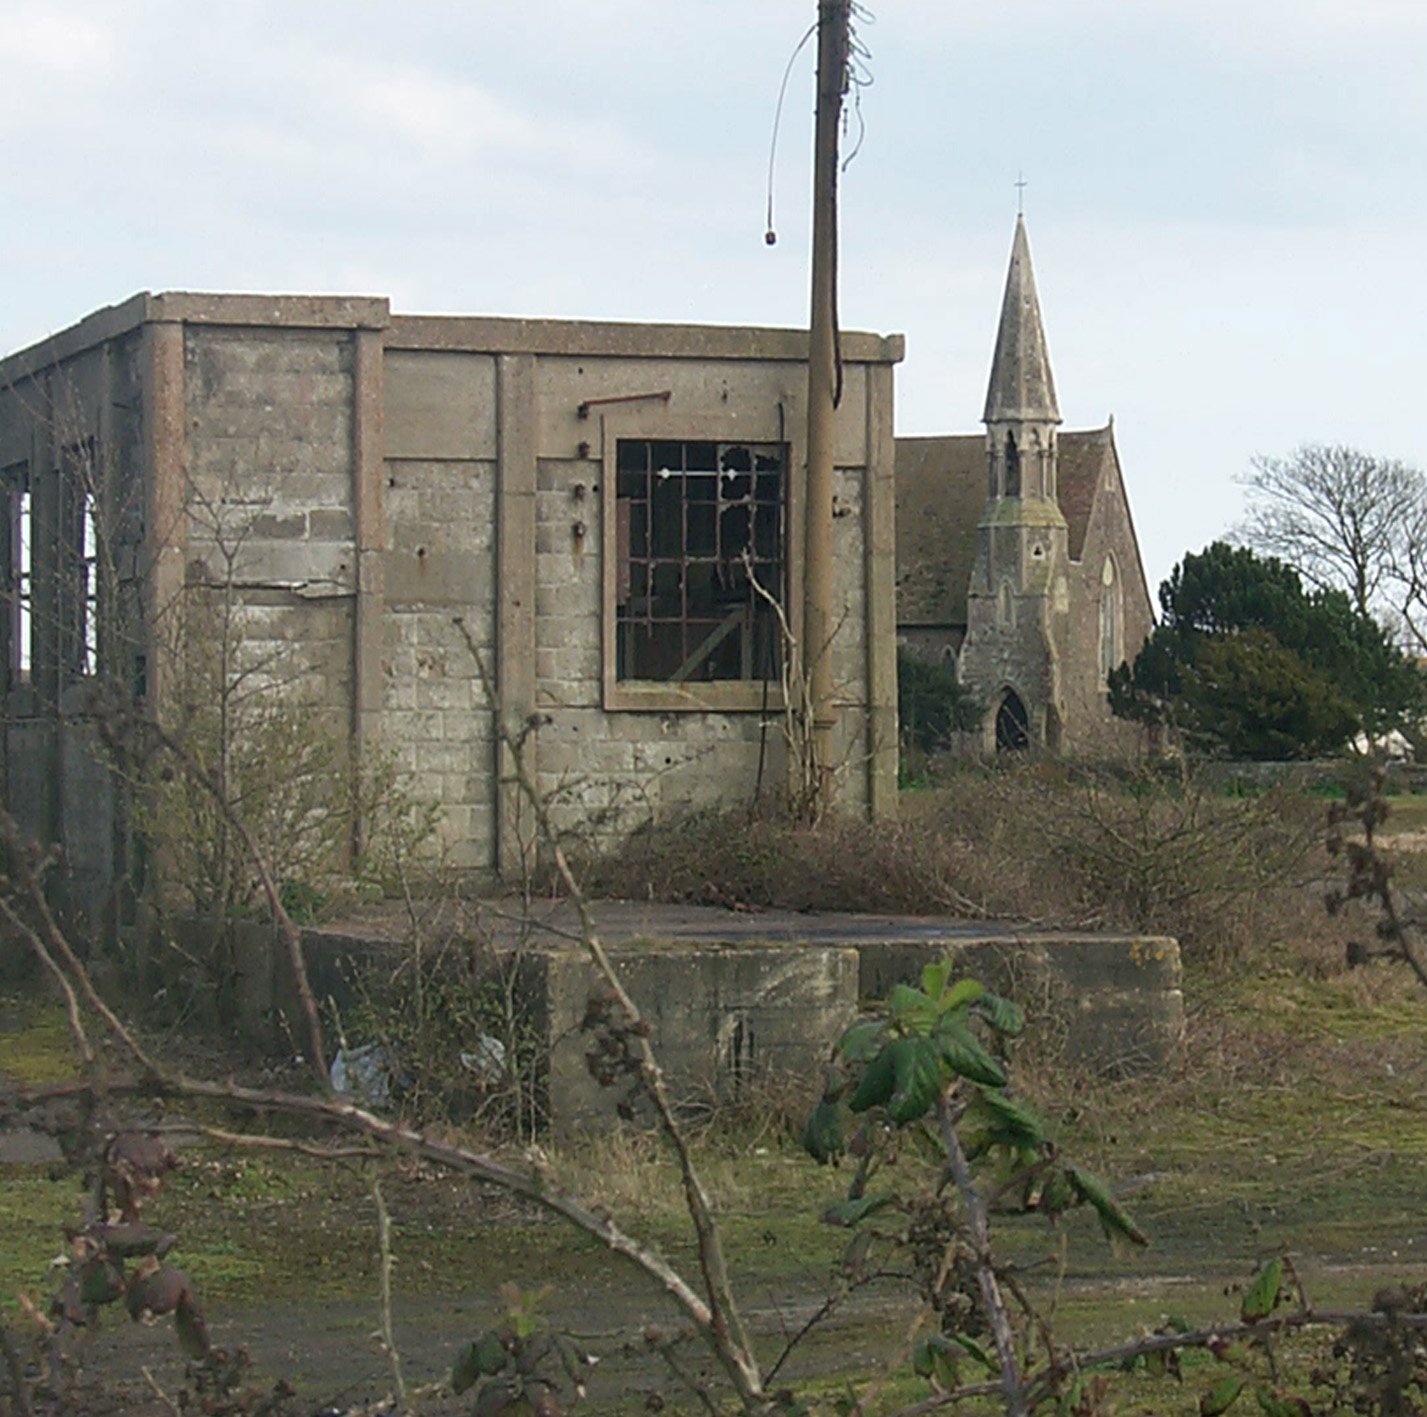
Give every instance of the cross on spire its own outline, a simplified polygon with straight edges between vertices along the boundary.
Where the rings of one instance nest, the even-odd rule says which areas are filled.
[[[1022,172],[1018,171],[1018,178],[1014,184],[1018,192],[1018,215],[1024,215],[1024,189],[1028,184]]]

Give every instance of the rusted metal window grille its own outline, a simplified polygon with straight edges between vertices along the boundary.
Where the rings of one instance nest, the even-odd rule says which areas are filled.
[[[781,606],[786,602],[786,446],[771,444],[621,440],[617,447],[617,569],[616,622],[618,678],[669,682],[777,679],[783,653],[777,614],[753,581]]]

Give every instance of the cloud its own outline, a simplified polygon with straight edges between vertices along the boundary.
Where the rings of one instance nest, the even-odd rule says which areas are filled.
[[[120,49],[115,28],[93,11],[93,6],[22,3],[18,9],[7,9],[0,31],[0,59],[7,67],[7,83],[23,82],[27,74],[71,81],[82,79],[92,80],[109,72]]]

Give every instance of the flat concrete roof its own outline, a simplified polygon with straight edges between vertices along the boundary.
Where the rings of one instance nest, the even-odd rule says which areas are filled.
[[[308,329],[381,329],[388,348],[586,356],[806,361],[808,342],[807,330],[726,325],[518,318],[486,316],[393,314],[387,297],[337,295],[141,292],[122,302],[93,312],[75,323],[0,360],[0,385],[10,384],[151,322],[238,327]],[[905,337],[848,331],[841,334],[842,358],[855,363],[897,363],[905,356]]]
[[[1053,929],[1021,923],[937,917],[839,912],[809,912],[756,908],[744,910],[700,905],[597,900],[590,907],[602,942],[615,948],[644,940],[672,943],[740,945],[804,943],[828,946],[876,943],[1061,942],[1104,942],[1145,939],[1143,935]],[[528,906],[517,897],[499,897],[462,903],[462,914],[468,922],[473,916],[497,944],[511,944],[527,924],[535,941],[543,945],[579,940],[579,916],[572,902],[537,899]],[[359,912],[352,917],[313,928],[311,933],[374,943],[403,938],[410,926],[405,906],[394,904]]]

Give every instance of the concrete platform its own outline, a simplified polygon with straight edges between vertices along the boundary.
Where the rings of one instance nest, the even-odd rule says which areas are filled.
[[[896,982],[915,982],[924,963],[953,956],[959,969],[1022,1003],[1033,1029],[1048,1033],[1069,1059],[1101,1071],[1125,1073],[1165,1067],[1182,1044],[1184,1018],[1179,947],[1172,938],[1069,933],[927,917],[725,910],[713,907],[599,901],[593,908],[596,926],[628,990],[647,1016],[665,1069],[679,1093],[728,1100],[772,1075],[814,1077],[832,1042],[865,1003],[885,997]],[[520,1002],[544,1061],[541,1089],[553,1128],[565,1133],[611,1115],[618,1097],[595,1082],[585,1061],[592,1039],[583,1024],[595,974],[578,939],[578,914],[566,903],[494,900],[463,904],[460,937],[485,948],[489,971],[515,968]],[[382,907],[351,920],[305,931],[309,968],[318,998],[350,999],[354,973],[369,968],[390,974],[393,954],[403,949],[403,917]],[[256,1041],[272,1037],[276,1015],[296,1016],[284,958],[266,927],[248,924],[234,929],[240,1023]],[[184,931],[187,950],[202,949],[207,932],[195,923]]]

